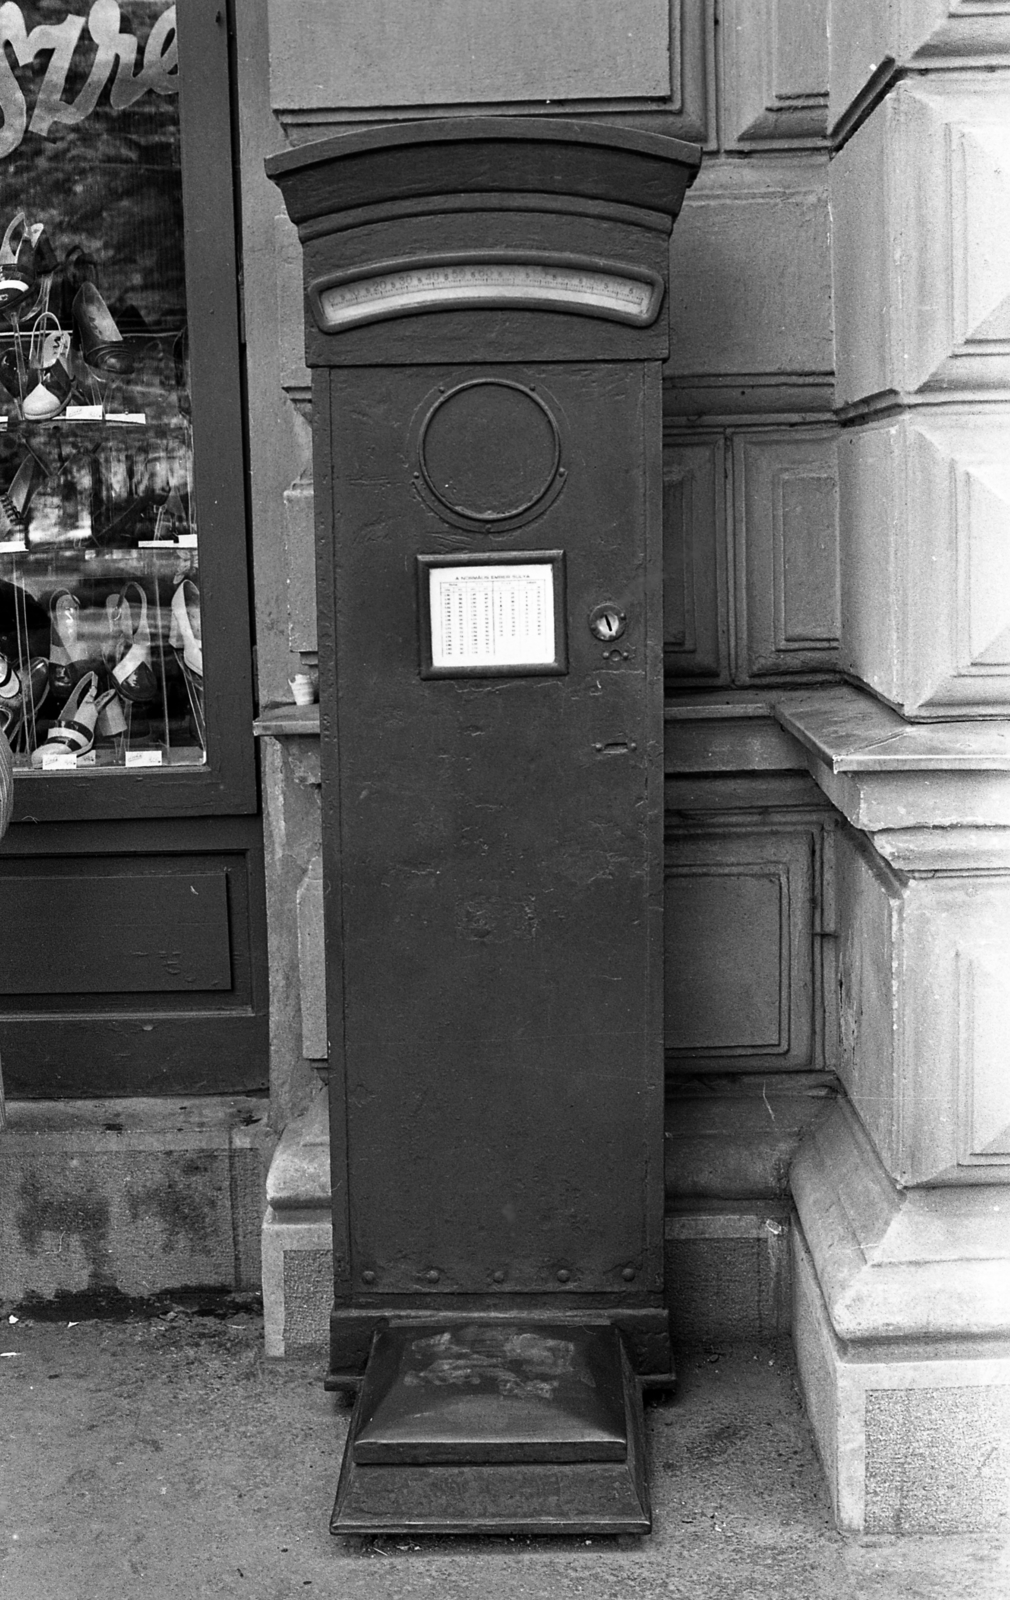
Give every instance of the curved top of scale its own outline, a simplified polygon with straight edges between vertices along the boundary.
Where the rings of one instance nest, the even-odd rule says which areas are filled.
[[[531,193],[574,197],[647,210],[675,218],[701,163],[700,147],[663,134],[588,120],[521,116],[433,118],[366,128],[333,136],[272,157],[266,163],[267,175],[281,187],[291,219],[298,224],[351,209],[442,194],[490,194]]]

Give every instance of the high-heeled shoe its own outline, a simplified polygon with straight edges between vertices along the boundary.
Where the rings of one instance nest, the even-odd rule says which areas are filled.
[[[20,698],[22,691],[20,679],[17,672],[5,656],[0,655],[0,709]]]
[[[34,253],[25,212],[18,211],[7,227],[0,245],[0,314],[16,308],[28,295],[35,284]]]
[[[0,493],[0,548],[10,548],[12,543],[22,549],[27,549],[27,508],[45,472],[37,458],[30,450],[22,460],[7,490]]]
[[[23,727],[33,728],[37,715],[49,692],[48,675],[48,662],[45,657],[33,657],[28,664],[17,669],[17,693],[3,695],[0,699],[0,731],[4,732],[12,746]],[[12,670],[6,658],[2,658],[8,671]]]
[[[57,702],[66,699],[81,676],[81,663],[88,659],[88,646],[79,636],[80,601],[69,590],[56,591],[50,602],[51,638],[49,661],[49,682],[51,691]]]
[[[111,654],[111,674],[121,696],[128,701],[143,704],[153,699],[157,691],[157,683],[151,664],[151,637],[148,619],[148,602],[146,593],[139,583],[133,582],[126,586],[121,595],[109,597],[106,603],[113,637],[113,648]],[[132,605],[129,596],[132,590],[136,594],[137,619],[135,625]]]
[[[195,583],[188,579],[184,579],[177,586],[172,598],[169,643],[181,654],[185,666],[202,678],[203,674],[200,593]]]
[[[133,353],[123,337],[106,303],[93,283],[85,281],[78,290],[73,301],[73,315],[79,332],[84,360],[95,371],[128,376],[134,367]]]
[[[97,673],[91,671],[81,678],[55,722],[49,729],[45,741],[32,752],[31,765],[41,769],[46,753],[71,754],[78,758],[93,748],[96,734],[115,735],[125,731],[126,724],[116,690],[108,689],[99,694]]]
[[[57,258],[41,222],[29,226],[24,211],[17,212],[6,230],[0,243],[0,315],[25,312],[29,296],[58,266]]]
[[[173,486],[158,509],[153,536],[155,542],[181,543],[190,532],[188,520],[178,489]]]
[[[18,350],[14,342],[14,336],[10,335],[11,342],[0,351],[0,385],[19,403],[23,395],[23,377],[27,379],[27,372],[20,360]]]

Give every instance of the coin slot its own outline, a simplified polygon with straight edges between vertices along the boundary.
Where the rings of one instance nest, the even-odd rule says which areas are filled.
[[[590,631],[600,641],[610,643],[622,636],[626,629],[627,623],[627,616],[616,604],[607,602],[598,606],[590,613],[589,622]]]

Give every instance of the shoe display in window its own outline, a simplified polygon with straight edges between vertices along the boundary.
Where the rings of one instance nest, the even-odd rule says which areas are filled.
[[[200,595],[197,585],[187,578],[182,580],[175,589],[172,601],[172,620],[169,642],[181,657],[185,666],[202,678],[203,673]]]
[[[49,663],[49,681],[51,692],[57,701],[67,699],[81,675],[83,663],[89,658],[88,644],[80,637],[80,603],[76,596],[64,589],[54,594],[50,602],[51,636]]]
[[[0,655],[0,710],[20,699],[22,691],[21,681],[17,672],[5,656]]]
[[[48,730],[46,740],[33,751],[31,761],[33,767],[42,768],[45,754],[71,754],[78,757],[93,749],[96,733],[114,736],[124,732],[127,724],[115,689],[99,692],[97,674],[91,670],[80,679],[56,720]]]
[[[186,547],[195,547],[196,540],[190,529],[189,520],[179,491],[173,486],[158,510],[152,544],[172,543]]]
[[[20,210],[7,227],[0,245],[0,312],[9,312],[21,304],[35,286],[36,280],[33,244],[25,213]]]
[[[73,300],[73,315],[79,334],[84,361],[94,372],[128,376],[135,366],[133,353],[123,337],[104,300],[92,282],[86,280],[78,290]]]
[[[151,665],[151,637],[148,619],[148,601],[146,591],[135,582],[126,586],[122,594],[109,597],[106,602],[114,643],[111,663],[111,675],[120,695],[128,702],[142,704],[151,701],[157,693],[157,681]]]
[[[73,385],[70,350],[72,336],[60,329],[51,313],[46,313],[38,322],[55,322],[55,327],[37,327],[33,332],[30,352],[27,390],[21,403],[22,414],[26,422],[49,421],[61,414],[69,401]]]
[[[7,227],[0,245],[0,313],[9,314],[20,313],[24,308],[28,298],[44,278],[53,272],[57,265],[57,259],[41,223],[29,225],[24,212],[19,211]]]
[[[30,657],[47,656],[51,629],[48,608],[40,604],[22,583],[12,583],[0,577],[0,652],[13,662],[22,664]]]
[[[48,662],[45,657],[34,657],[27,665],[18,669],[16,675],[18,688],[17,693],[0,698],[0,729],[13,747],[22,728],[26,728],[30,740],[34,743],[34,732],[37,715],[49,694],[48,673]]]
[[[201,747],[206,748],[202,646],[202,634],[199,589],[191,579],[183,578],[176,587],[172,601],[172,616],[169,640],[181,664],[193,723]]]
[[[27,549],[27,507],[44,474],[39,458],[30,450],[24,456],[7,490],[0,492],[0,550]]]
[[[27,376],[25,365],[21,358],[16,335],[10,334],[0,351],[0,384],[19,403],[23,396],[25,380]]]

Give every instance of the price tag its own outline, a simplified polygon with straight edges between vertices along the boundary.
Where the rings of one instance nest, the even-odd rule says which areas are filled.
[[[163,764],[163,753],[159,750],[135,750],[126,752],[125,763],[127,768],[158,767]]]
[[[53,750],[49,751],[43,750],[41,763],[43,771],[76,771],[77,759],[72,752]]]

